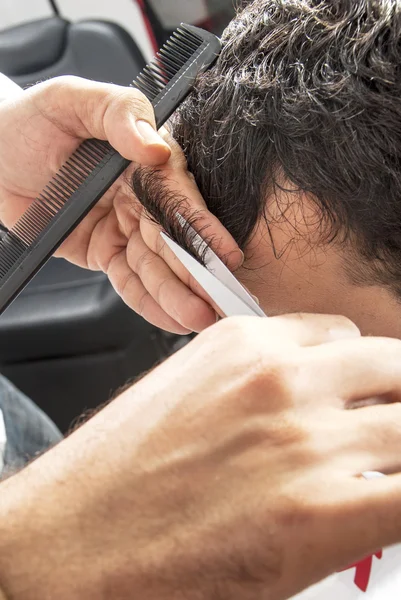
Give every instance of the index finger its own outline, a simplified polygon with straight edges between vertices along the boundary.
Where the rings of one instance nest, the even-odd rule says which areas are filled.
[[[162,170],[166,178],[166,183],[173,192],[182,198],[180,214],[191,221],[196,231],[202,235],[215,253],[221,258],[229,269],[233,271],[237,270],[244,262],[244,255],[235,240],[222,223],[214,214],[209,211],[206,203],[200,192],[193,175],[188,171],[185,156],[177,141],[171,135],[167,128],[163,126],[160,133],[171,149],[171,157]],[[157,240],[159,247],[164,246]]]
[[[200,234],[223,261],[230,270],[234,271],[242,265],[244,256],[235,240],[224,226],[208,209],[193,178],[183,166],[175,160],[177,151],[173,148],[172,156],[166,164],[155,169],[144,168],[137,168],[133,176],[133,189],[139,201],[149,214],[147,219],[145,214],[141,220],[141,231],[143,238],[149,247],[156,253],[162,256],[173,271],[189,286],[190,282],[190,276],[186,270],[166,247],[159,233],[164,230],[187,250],[192,245],[178,221],[176,214],[178,212],[188,220],[196,231]]]

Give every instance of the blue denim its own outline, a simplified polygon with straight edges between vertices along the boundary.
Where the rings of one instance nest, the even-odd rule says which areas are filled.
[[[33,459],[58,442],[62,439],[62,434],[46,414],[12,384],[0,375],[0,408],[3,414],[7,439],[3,457],[3,471],[0,464],[0,476],[6,476],[22,468]]]

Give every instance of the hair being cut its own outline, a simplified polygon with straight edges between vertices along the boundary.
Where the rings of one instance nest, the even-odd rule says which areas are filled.
[[[377,283],[389,287],[401,297],[401,2],[397,0],[254,0],[242,9],[224,32],[222,52],[213,68],[198,78],[195,90],[180,108],[173,121],[173,134],[184,150],[191,171],[209,208],[229,230],[242,248],[246,246],[259,219],[264,216],[269,221],[265,200],[279,187],[284,185],[305,193],[315,201],[318,209],[323,243],[350,244],[355,251],[359,268],[351,270],[355,280],[367,284]],[[140,173],[133,184],[140,197],[143,189]],[[160,220],[164,209],[153,206],[153,215]]]

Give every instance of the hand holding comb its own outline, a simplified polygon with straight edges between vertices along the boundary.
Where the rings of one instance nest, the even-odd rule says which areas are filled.
[[[0,241],[0,314],[4,311],[61,244],[127,167],[130,163],[113,149],[108,142],[93,139],[83,142],[22,216]],[[210,67],[220,53],[220,41],[215,35],[192,26],[182,24],[173,34],[156,56],[145,68],[132,85],[145,94],[154,107],[157,128],[162,126],[191,90],[196,76]]]

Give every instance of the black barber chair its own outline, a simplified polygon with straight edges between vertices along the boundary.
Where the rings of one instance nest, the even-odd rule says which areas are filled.
[[[119,25],[103,21],[89,20],[75,23],[71,23],[58,16],[39,20],[0,31],[0,71],[6,74],[23,87],[44,79],[60,75],[76,75],[100,81],[107,81],[127,86],[144,66],[145,61],[137,45],[126,31]]]
[[[86,409],[91,409],[106,401],[115,390],[129,379],[133,378],[173,351],[182,341],[151,326],[129,309],[115,293],[104,275],[83,270],[58,259],[51,259],[21,295],[0,318],[0,371],[42,407],[65,432],[72,421]],[[25,24],[0,32],[0,71],[8,75],[23,87],[42,79],[63,74],[73,74],[97,80],[125,84],[132,81],[144,65],[144,60],[136,44],[122,28],[114,24],[97,21],[70,23],[59,17],[55,17]]]

